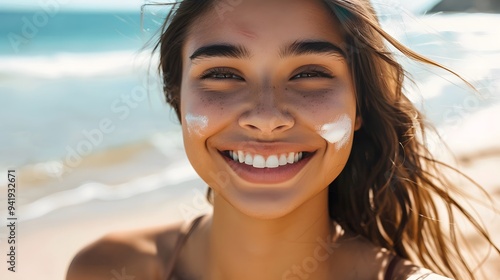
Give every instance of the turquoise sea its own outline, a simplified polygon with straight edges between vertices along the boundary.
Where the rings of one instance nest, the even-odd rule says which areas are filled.
[[[81,203],[94,199],[120,199],[197,177],[184,156],[180,128],[173,112],[164,104],[156,71],[156,59],[145,46],[162,19],[151,12],[142,23],[140,11],[122,12],[59,12],[53,15],[41,16],[39,11],[0,11],[0,173],[5,174],[7,169],[17,169],[20,175],[19,186],[24,194],[19,202],[25,219],[36,218],[64,206]],[[423,67],[402,59],[419,86],[407,85],[412,99],[438,128],[458,126],[470,116],[498,104],[500,88],[500,15],[467,14],[416,16],[398,14],[384,17],[384,25],[388,31],[405,44],[455,70],[474,83],[484,96],[478,97],[451,75],[428,67]],[[7,184],[0,178],[0,191]]]
[[[0,144],[0,167],[18,167],[28,164],[60,158],[66,153],[65,147],[73,144],[80,140],[82,130],[90,130],[96,126],[102,118],[113,115],[111,110],[116,111],[116,115],[123,118],[125,113],[130,112],[126,122],[115,123],[117,127],[112,136],[104,138],[97,150],[112,146],[121,145],[147,138],[152,133],[165,130],[170,124],[168,111],[159,99],[151,103],[141,101],[141,106],[133,108],[120,101],[122,96],[132,95],[132,90],[141,100],[149,97],[158,99],[158,88],[154,81],[154,75],[149,81],[144,70],[149,62],[147,56],[138,54],[146,41],[146,33],[141,28],[141,16],[139,12],[86,12],[62,12],[44,21],[37,20],[36,13],[24,12],[0,12],[0,94],[3,100],[0,104],[1,118],[0,129],[4,134]]]

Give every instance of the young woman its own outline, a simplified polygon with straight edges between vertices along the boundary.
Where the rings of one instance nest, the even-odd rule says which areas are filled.
[[[447,279],[443,276],[470,280],[474,275],[461,253],[453,223],[443,223],[445,216],[453,222],[453,210],[457,209],[476,226],[482,237],[491,243],[488,235],[452,196],[454,188],[435,173],[438,162],[431,157],[423,143],[425,125],[421,115],[403,93],[404,72],[384,43],[384,39],[411,58],[421,62],[436,65],[401,45],[383,31],[368,0],[185,0],[175,7],[167,20],[158,45],[166,99],[175,110],[182,126],[186,152],[194,168],[210,188],[208,197],[213,204],[214,214],[200,217],[184,228],[180,225],[134,234],[111,235],[91,245],[76,256],[69,269],[67,279],[112,279],[111,270],[121,272],[122,279],[197,279],[227,280],[258,279]],[[447,208],[446,216],[438,213],[439,201]]]

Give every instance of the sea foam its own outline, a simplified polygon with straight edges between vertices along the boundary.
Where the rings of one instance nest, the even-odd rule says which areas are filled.
[[[6,77],[13,78],[21,78],[30,77],[48,79],[57,79],[69,77],[79,77],[83,78],[90,77],[115,76],[131,74],[139,69],[143,69],[152,65],[155,58],[150,52],[120,51],[114,51],[110,52],[84,53],[61,53],[49,55],[17,56],[0,56],[0,78],[5,79]]]

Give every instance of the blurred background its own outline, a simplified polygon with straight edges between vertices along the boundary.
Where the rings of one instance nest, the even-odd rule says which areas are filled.
[[[180,129],[174,113],[164,103],[157,73],[157,55],[151,55],[150,43],[169,8],[149,5],[140,10],[144,0],[103,1],[93,0],[18,0],[0,2],[0,175],[0,264],[0,279],[63,279],[71,258],[83,246],[109,232],[164,225],[177,220],[189,220],[201,213],[210,211],[210,206],[204,199],[206,187],[190,166],[184,154]],[[410,97],[427,116],[456,157],[451,159],[433,139],[429,139],[429,146],[440,159],[454,163],[483,186],[498,203],[500,196],[500,179],[497,175],[500,165],[500,22],[500,0],[457,0],[441,1],[379,0],[374,2],[385,29],[403,43],[417,51],[451,68],[473,83],[481,94],[476,94],[449,73],[416,64],[401,57],[415,83],[407,83],[407,90]],[[17,171],[17,273],[11,273],[6,270],[7,173],[10,168]],[[478,210],[498,244],[500,228],[499,218]],[[500,258],[487,260],[485,275],[499,275],[498,265]]]

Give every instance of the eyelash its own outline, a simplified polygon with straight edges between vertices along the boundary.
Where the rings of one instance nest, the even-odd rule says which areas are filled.
[[[238,80],[244,81],[244,79],[234,73],[234,71],[229,68],[213,68],[206,71],[202,74],[200,75],[200,79],[215,79],[219,80],[224,79],[235,78]]]
[[[229,79],[233,78],[237,80],[243,81],[245,80],[233,72],[235,71],[228,68],[213,68],[206,71],[200,75],[200,79],[214,79],[218,80]],[[324,78],[335,78],[331,74],[319,69],[310,69],[296,75],[291,78],[291,80],[303,78],[315,78],[319,77]],[[302,75],[308,75],[305,77],[298,77]]]

